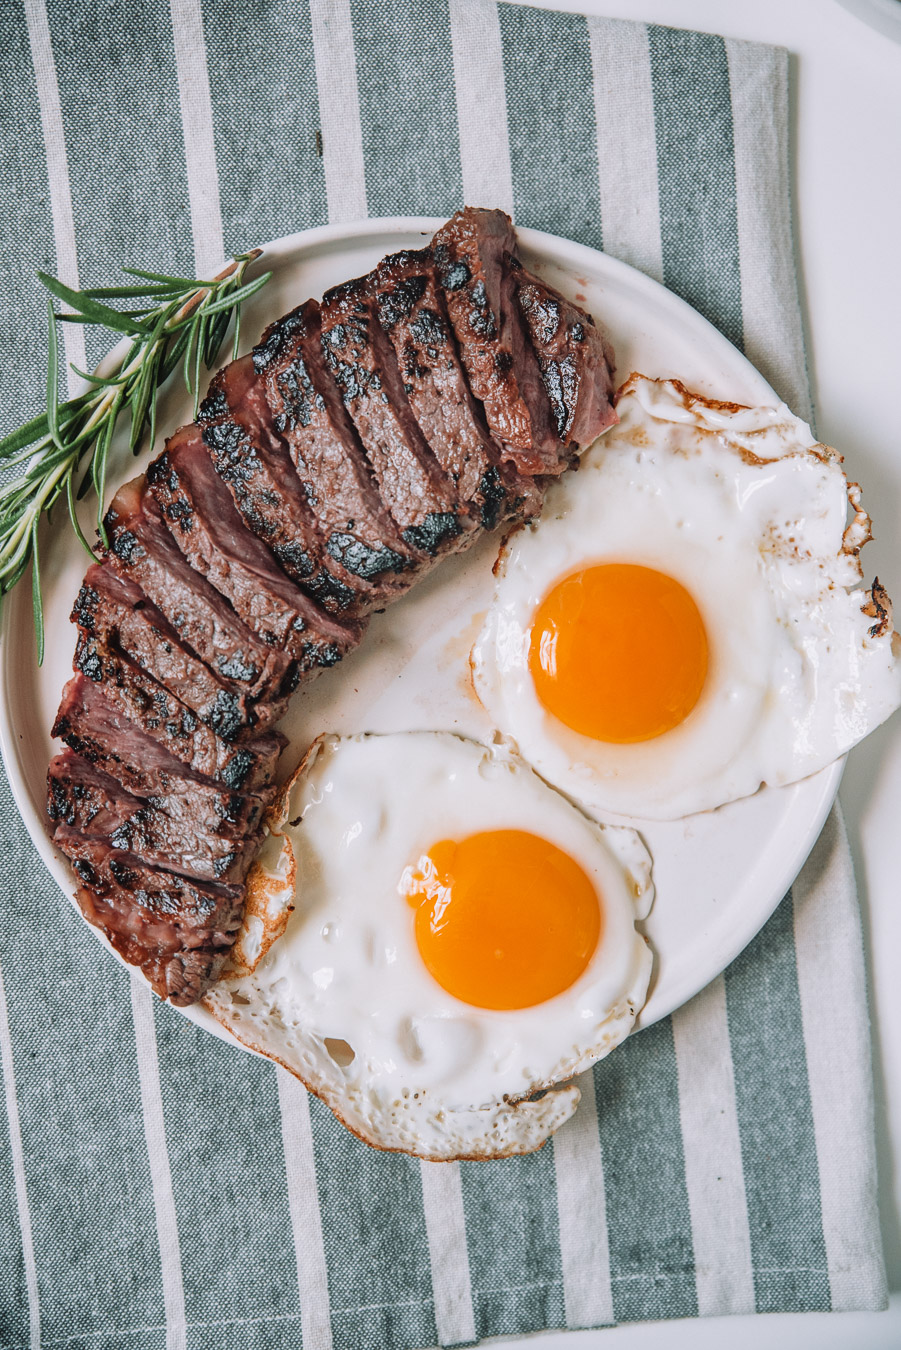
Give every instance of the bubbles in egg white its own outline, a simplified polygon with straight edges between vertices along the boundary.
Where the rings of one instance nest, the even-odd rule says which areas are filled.
[[[215,986],[206,1003],[241,1040],[291,1068],[356,1133],[374,1145],[433,1158],[500,1156],[535,1149],[575,1110],[580,1095],[576,1085],[557,1086],[587,1068],[627,1035],[647,994],[652,954],[634,924],[647,913],[653,897],[649,856],[635,831],[593,823],[504,748],[490,749],[448,733],[415,732],[381,736],[325,737],[316,743],[285,797],[283,835],[297,863],[295,908],[286,929],[251,974]],[[604,923],[601,940],[583,973],[568,990],[536,1006],[510,1011],[478,1009],[448,994],[428,973],[415,943],[413,910],[398,889],[405,870],[438,841],[505,829],[528,831],[550,841],[579,864],[600,894]]]
[[[859,511],[847,531],[849,491],[838,454],[816,443],[808,428],[783,407],[752,409],[710,403],[689,394],[677,383],[632,376],[618,404],[620,422],[584,456],[578,474],[568,475],[549,491],[542,519],[513,536],[499,566],[495,601],[471,655],[477,692],[492,718],[540,774],[603,818],[675,819],[753,793],[762,785],[795,782],[833,762],[901,705],[901,674],[889,621],[884,630],[865,612],[858,552],[869,535],[867,517]],[[582,568],[606,562],[642,564],[674,578],[688,590],[701,612],[711,653],[706,683],[697,705],[679,726],[649,741],[609,744],[573,731],[541,705],[529,669],[529,636],[535,610],[554,584]]]

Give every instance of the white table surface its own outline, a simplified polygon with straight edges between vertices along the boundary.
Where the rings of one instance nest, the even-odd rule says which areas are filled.
[[[861,21],[868,0],[856,0],[853,12],[832,0],[572,0],[529,0],[536,5],[660,23],[781,45],[793,53],[792,114],[796,241],[818,436],[843,452],[850,475],[861,480],[877,536],[864,555],[866,576],[878,573],[901,609],[901,45]],[[864,922],[871,990],[881,1219],[892,1300],[889,1312],[750,1316],[641,1324],[597,1331],[550,1334],[539,1339],[543,1350],[703,1350],[728,1344],[734,1350],[790,1350],[894,1350],[901,1348],[901,913],[896,877],[901,829],[901,716],[852,753],[840,790],[854,854]],[[901,0],[873,0],[876,4],[901,10]],[[536,1341],[514,1340],[505,1345],[524,1348]]]

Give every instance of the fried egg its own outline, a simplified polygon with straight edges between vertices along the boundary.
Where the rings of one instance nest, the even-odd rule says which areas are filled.
[[[856,484],[847,483],[839,454],[820,444],[788,408],[746,408],[704,400],[677,383],[632,375],[618,399],[619,423],[584,456],[579,470],[552,487],[541,520],[515,533],[499,559],[495,599],[471,655],[476,691],[495,723],[539,774],[602,818],[676,819],[753,793],[763,784],[790,784],[832,763],[901,705],[901,669],[888,599],[878,582],[862,591],[859,552],[871,534]]]
[[[535,1149],[574,1112],[581,1094],[572,1080],[626,1037],[647,994],[652,957],[635,923],[648,913],[653,897],[649,855],[633,829],[599,826],[545,784],[502,744],[488,748],[448,732],[319,738],[285,794],[275,836],[282,854],[268,863],[269,885],[257,883],[237,953],[240,967],[208,994],[205,1004],[242,1042],[281,1062],[322,1098],[353,1132],[371,1144],[432,1159],[503,1156]],[[266,929],[283,930],[274,943],[264,939]]]

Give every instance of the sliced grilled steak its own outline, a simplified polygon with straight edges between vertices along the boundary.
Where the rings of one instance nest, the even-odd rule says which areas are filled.
[[[189,424],[168,440],[166,451],[148,467],[147,480],[174,539],[190,563],[230,602],[243,621],[266,642],[297,661],[302,674],[333,665],[360,640],[365,625],[361,620],[336,619],[326,614],[297,588],[279,568],[271,552],[245,526],[228,491],[212,465],[198,427]]]
[[[269,783],[285,739],[280,733],[271,731],[255,740],[236,743],[228,743],[198,719],[195,713],[115,647],[80,631],[75,654],[75,669],[103,686],[108,700],[143,731],[195,772],[222,783],[236,791],[253,783]]]
[[[296,665],[283,653],[273,649],[243,623],[227,600],[194,569],[177,547],[160,514],[159,508],[142,475],[125,484],[116,494],[104,520],[111,547],[106,560],[118,573],[135,581],[191,649],[226,683],[259,703],[271,702],[283,710],[297,677]]]
[[[473,394],[483,403],[490,431],[517,469],[524,474],[559,474],[571,461],[559,439],[538,362],[516,297],[516,277],[507,260],[516,256],[515,233],[506,213],[465,208],[444,225],[433,238],[433,249],[437,274],[446,296],[449,311]]]
[[[76,893],[76,899],[86,919],[105,933],[112,946],[126,963],[140,969],[155,993],[177,1007],[187,1007],[201,999],[220,977],[228,954],[228,950],[212,947],[185,948],[155,946],[147,948],[128,937],[108,930],[104,922],[110,911],[134,903],[128,890],[108,890],[105,899],[97,892],[82,886]]]
[[[375,271],[376,304],[380,323],[392,342],[411,408],[440,465],[454,483],[463,502],[476,508],[481,526],[490,530],[500,521],[514,516],[523,520],[541,508],[542,492],[532,479],[523,479],[504,459],[491,438],[481,410],[470,393],[460,361],[444,298],[436,279],[430,250],[402,252],[385,258]]]
[[[174,804],[178,816],[169,815],[167,798],[141,799],[126,791],[116,780],[69,749],[53,759],[48,772],[48,816],[52,822],[65,824],[86,836],[107,841],[114,849],[128,851],[155,867],[204,880],[243,881],[259,839],[261,810],[257,812],[253,828],[221,819],[210,827],[202,817],[186,817],[177,799]]]
[[[612,420],[609,403],[611,355],[588,317],[520,267],[511,224],[502,213],[466,209],[439,231],[432,248],[388,257],[374,272],[304,304],[268,329],[252,355],[227,366],[214,381],[199,425],[180,428],[146,474],[120,490],[107,517],[111,552],[88,572],[73,617],[80,627],[75,664],[53,728],[69,747],[49,768],[48,811],[57,845],[69,856],[81,883],[77,903],[127,961],[140,967],[160,995],[183,1007],[197,1000],[217,977],[242,919],[245,873],[260,834],[283,736],[258,730],[273,721],[294,683],[336,662],[362,638],[368,614],[397,597],[440,556],[467,546],[485,527],[534,515],[549,480]]]
[[[158,994],[180,1007],[195,1002],[215,980],[239,929],[243,910],[243,887],[197,882],[146,865],[129,853],[115,850],[102,841],[87,838],[63,824],[54,832],[54,843],[71,861],[82,884],[75,897],[87,920],[103,931],[126,962],[140,967]]]
[[[422,556],[402,540],[393,521],[383,505],[355,429],[324,363],[319,305],[310,299],[266,330],[252,357],[263,381],[276,428],[284,438],[311,509],[316,517],[329,554],[363,584],[359,593],[373,607],[386,604],[411,585]]]
[[[256,372],[251,354],[224,367],[213,380],[198,419],[206,446],[247,527],[271,549],[283,570],[328,613],[353,615],[366,610],[365,600],[359,597],[355,580],[327,551],[284,442],[276,430],[262,379]]]
[[[177,634],[134,582],[117,574],[108,566],[96,564],[88,569],[70,618],[81,631],[119,649],[162,685],[226,742],[251,734],[252,711],[247,698],[222,681],[181,642]]]
[[[125,962],[140,969],[157,995],[177,1007],[186,1007],[197,1001],[218,980],[228,954],[228,948],[209,946],[186,947],[183,941],[184,929],[156,920],[157,908],[163,915],[180,905],[186,911],[203,903],[186,881],[166,885],[156,892],[151,885],[156,878],[151,873],[137,890],[99,881],[92,887],[80,887],[74,895],[85,918],[102,932]],[[149,945],[145,945],[127,933],[117,932],[113,926],[123,912],[139,907],[146,920],[144,927]],[[86,865],[73,860],[73,871]],[[136,876],[142,875],[133,866],[129,871]],[[159,934],[161,940],[153,941],[153,933]]]
[[[323,354],[361,439],[383,500],[407,544],[432,557],[460,547],[461,537],[473,524],[454,489],[423,438],[407,400],[393,350],[376,317],[371,275],[327,291],[321,309]]]
[[[539,363],[560,440],[583,449],[618,419],[614,407],[613,352],[589,315],[523,268],[514,258],[510,262],[518,276],[518,298]]]
[[[267,784],[274,766],[259,756],[249,768],[256,770],[257,782],[250,772],[236,788],[219,785],[196,773],[172,755],[158,741],[149,736],[104,694],[103,686],[78,673],[66,684],[51,735],[58,737],[90,763],[105,771],[136,796],[165,800],[165,810],[176,820],[202,820],[208,828],[219,828],[223,823],[248,830],[255,829],[272,793]]]

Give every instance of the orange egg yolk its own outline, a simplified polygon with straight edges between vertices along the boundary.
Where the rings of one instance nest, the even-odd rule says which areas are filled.
[[[623,744],[650,740],[676,727],[687,717],[701,696],[708,670],[708,642],[702,618],[693,598],[678,581],[654,569],[634,564],[602,564],[576,572],[554,586],[537,607],[530,636],[529,665],[538,698],[549,712],[574,731],[599,741]]]
[[[449,993],[464,1002],[484,1009],[511,1010],[538,1005],[569,988],[587,968],[602,932],[601,900],[590,878],[570,856],[545,839],[520,830],[496,830],[475,834],[460,841],[444,840],[433,845],[415,866],[406,868],[398,888],[415,910],[415,934],[421,958],[434,979]]]

